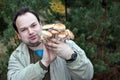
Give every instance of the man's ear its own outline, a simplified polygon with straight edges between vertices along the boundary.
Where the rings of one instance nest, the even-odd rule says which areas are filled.
[[[41,24],[41,21],[39,21],[39,24]]]
[[[19,33],[20,32],[15,32],[17,35],[20,40],[21,38],[21,37]]]

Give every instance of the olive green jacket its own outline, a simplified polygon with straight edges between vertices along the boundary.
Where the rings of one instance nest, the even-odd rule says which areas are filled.
[[[91,80],[93,76],[93,66],[88,58],[86,57],[85,52],[72,41],[70,40],[68,40],[67,43],[69,45],[73,48],[72,49],[78,53],[78,55],[75,61],[71,62],[67,62],[63,59],[59,57],[56,58],[50,65],[50,74],[51,80]],[[39,61],[34,64],[30,64],[30,56],[28,51],[28,47],[23,43],[21,43],[17,49],[11,54],[8,64],[8,75],[7,73],[8,80],[42,80],[45,75],[47,71],[48,70],[43,70],[43,68],[39,65]]]

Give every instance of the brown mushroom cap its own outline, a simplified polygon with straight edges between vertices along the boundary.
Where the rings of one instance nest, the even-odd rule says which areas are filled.
[[[68,35],[71,39],[74,39],[74,34],[68,29],[66,29],[66,31]]]
[[[47,38],[52,37],[52,35],[49,31],[43,30],[42,31],[42,35]]]
[[[49,31],[53,34],[57,34],[60,33],[56,30],[52,29]]]
[[[58,36],[60,38],[66,38],[67,34],[66,31],[63,31],[59,33]]]
[[[43,30],[54,28],[52,27],[56,24],[47,24],[43,26],[42,27]]]
[[[64,24],[60,23],[56,23],[53,27],[53,29],[60,31],[67,29],[66,28]]]

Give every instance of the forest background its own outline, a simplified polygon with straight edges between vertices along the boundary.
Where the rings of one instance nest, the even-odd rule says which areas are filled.
[[[35,11],[40,14],[40,20],[41,18],[43,24],[54,23],[59,21],[66,25],[66,27],[72,31],[74,33],[75,37],[74,41],[83,49],[85,50],[86,54],[90,59],[93,64],[94,68],[94,75],[93,80],[120,80],[120,29],[120,0],[0,0],[0,80],[7,80],[7,69],[9,57],[12,52],[17,46],[20,42],[15,33],[12,27],[12,18],[13,14],[19,7],[24,6],[28,6]]]

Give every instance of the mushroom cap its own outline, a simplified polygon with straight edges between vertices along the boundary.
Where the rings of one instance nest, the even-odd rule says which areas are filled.
[[[59,33],[58,36],[60,38],[66,38],[67,34],[66,31],[63,31]]]
[[[52,27],[56,24],[47,24],[43,26],[42,27],[43,30],[54,28]]]
[[[47,37],[52,37],[52,35],[49,31],[43,30],[42,29],[42,34],[43,36],[49,38]]]
[[[53,34],[57,34],[60,33],[56,30],[53,29],[49,31]]]
[[[68,36],[72,39],[74,39],[74,34],[68,29],[64,30],[67,32]]]
[[[64,24],[60,23],[56,23],[53,27],[53,29],[60,31],[67,29],[66,28]]]

